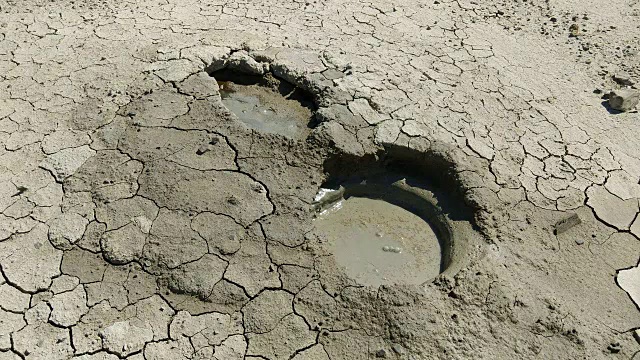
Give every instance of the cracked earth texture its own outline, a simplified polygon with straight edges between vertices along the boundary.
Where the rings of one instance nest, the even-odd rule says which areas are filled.
[[[596,92],[617,88],[611,75],[624,71],[639,80],[640,6],[637,1],[394,1],[152,1],[0,1],[0,359],[299,359],[398,359],[634,358],[640,349],[634,337],[640,327],[639,235],[640,124],[637,112],[609,113]],[[471,261],[456,273],[419,286],[364,287],[347,277],[326,246],[312,236],[312,199],[329,175],[327,165],[339,159],[356,162],[391,150],[404,148],[416,164],[444,163],[450,186],[474,212],[474,222],[484,240]],[[318,124],[303,141],[250,130],[222,105],[215,80],[207,74],[226,67],[254,75],[270,73],[311,93],[316,104]],[[555,235],[554,223],[578,213],[581,223]]]

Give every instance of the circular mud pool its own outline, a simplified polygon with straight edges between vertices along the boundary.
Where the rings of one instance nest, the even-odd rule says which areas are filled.
[[[452,233],[455,226],[439,207],[433,193],[425,189],[407,184],[407,180],[403,179],[390,183],[364,182],[342,186],[337,190],[321,190],[316,199],[317,208],[321,211],[314,221],[315,234],[328,246],[337,263],[343,267],[347,275],[362,285],[374,286],[398,284],[419,285],[431,280],[448,269],[452,263],[453,247]]]
[[[315,222],[317,234],[330,242],[336,261],[345,268],[347,275],[363,285],[377,286],[385,284],[419,284],[440,274],[441,250],[437,236],[429,224],[417,215],[399,206],[377,199],[356,196],[340,201],[330,208],[322,212]]]
[[[226,71],[213,74],[217,81],[222,102],[237,118],[249,128],[265,133],[278,134],[291,139],[305,139],[310,132],[310,125],[313,121],[313,104],[299,88],[271,76],[253,76]]]

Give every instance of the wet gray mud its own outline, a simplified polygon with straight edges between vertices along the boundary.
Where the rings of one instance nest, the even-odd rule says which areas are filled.
[[[217,81],[222,102],[229,110],[235,114],[240,121],[250,128],[261,132],[282,135],[291,139],[303,139],[308,136],[314,123],[314,106],[307,95],[300,89],[282,80],[275,78],[269,73],[263,76],[250,75],[224,69],[211,74]]]
[[[391,156],[381,161],[370,163],[364,161],[360,166],[344,164],[353,173],[328,181],[315,199],[318,215],[314,221],[314,231],[321,241],[326,242],[336,261],[344,270],[347,275],[362,285],[374,286],[399,284],[406,285],[420,285],[431,281],[442,273],[453,274],[470,261],[469,252],[471,247],[481,242],[479,233],[473,228],[472,213],[450,187],[443,187],[433,175],[440,171],[415,171],[416,165]]]
[[[432,279],[440,273],[441,251],[437,236],[429,224],[417,215],[401,207],[379,199],[353,196],[335,203],[332,207],[324,211],[315,221],[315,227],[318,235],[330,242],[337,262],[344,267],[347,274],[361,284],[373,286],[397,284],[420,284],[426,279]]]

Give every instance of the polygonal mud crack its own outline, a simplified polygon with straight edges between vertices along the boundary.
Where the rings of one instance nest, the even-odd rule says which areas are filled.
[[[390,205],[398,202],[414,217],[412,228],[405,226],[405,233],[434,231],[432,248],[442,248],[433,259],[434,273],[418,273],[411,284],[422,284],[443,271],[452,273],[464,265],[455,233],[469,224],[469,217],[454,219],[440,216],[441,199],[411,182],[375,182],[398,169],[389,165],[390,151],[382,162],[370,162],[378,148],[372,145],[373,130],[369,126],[383,119],[364,98],[350,105],[344,98],[335,104],[316,93],[305,95],[301,88],[310,89],[314,81],[278,66],[233,57],[219,70],[194,74],[177,83],[169,82],[122,107],[107,130],[92,138],[96,154],[63,180],[67,208],[73,210],[51,222],[49,237],[56,247],[65,250],[61,270],[81,283],[51,297],[53,324],[72,327],[73,344],[78,354],[98,353],[101,347],[118,356],[139,355],[151,359],[191,353],[204,357],[305,358],[351,351],[338,335],[344,333],[359,339],[360,343],[382,347],[382,334],[389,329],[391,319],[403,319],[404,310],[390,313],[383,309],[414,306],[415,288],[402,290],[374,286],[396,282],[367,283],[336,265],[339,254],[315,233],[313,197],[321,183],[337,182],[345,186],[344,196],[350,199],[380,197]],[[252,99],[288,109],[285,114],[300,116],[295,128],[268,129],[244,126],[226,107],[234,110],[229,101],[247,95]],[[388,256],[408,254],[407,247],[389,244],[376,248]],[[316,105],[322,103],[322,126],[313,129]],[[356,174],[368,178],[367,186],[342,180],[342,175],[352,180]],[[62,300],[70,304],[86,303],[61,316]],[[321,83],[328,87],[327,79],[341,76],[328,71]],[[431,166],[409,156],[413,166]],[[357,162],[339,165],[335,158]],[[361,353],[370,357],[376,352],[370,349]],[[393,223],[383,236],[392,235]],[[59,276],[51,272],[43,281]],[[397,291],[386,298],[381,293]],[[251,75],[238,76],[237,70]]]

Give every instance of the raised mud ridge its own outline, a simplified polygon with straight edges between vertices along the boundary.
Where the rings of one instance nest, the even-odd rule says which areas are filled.
[[[66,201],[63,215],[33,231],[0,244],[12,252],[25,244],[62,258],[49,262],[40,282],[34,284],[33,277],[15,277],[25,271],[15,263],[3,263],[3,276],[29,293],[41,293],[63,273],[71,290],[53,294],[43,310],[54,308],[50,328],[70,327],[74,348],[84,354],[106,350],[121,357],[171,348],[192,351],[179,347],[208,334],[202,351],[218,354],[233,352],[232,358],[296,359],[299,354],[320,352],[333,359],[356,358],[349,346],[358,343],[357,353],[371,359],[381,350],[423,355],[431,352],[429,339],[437,313],[450,320],[437,326],[454,327],[456,317],[476,313],[454,308],[468,299],[483,304],[498,291],[493,277],[475,269],[485,248],[476,225],[492,192],[473,180],[488,169],[484,160],[473,161],[459,149],[422,135],[399,145],[387,125],[391,120],[370,100],[336,90],[342,71],[319,66],[315,74],[273,61],[276,55],[249,56],[247,52],[233,51],[207,69],[147,89],[118,109],[110,123],[79,121],[94,141],[47,158],[42,177],[54,175]],[[314,199],[320,188],[341,189],[324,200],[328,206],[342,202],[343,208],[318,217]],[[283,108],[285,115],[296,115],[293,130],[277,122]],[[267,110],[265,104],[273,107],[273,113],[254,124],[256,110]],[[63,318],[63,302],[85,304]],[[465,284],[479,288],[460,290],[455,283],[466,276],[475,276]],[[140,319],[119,316],[140,313]],[[84,333],[73,333],[86,322]],[[44,248],[38,240],[49,236]]]

